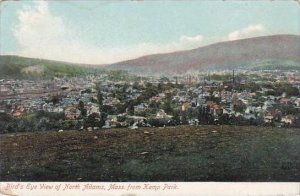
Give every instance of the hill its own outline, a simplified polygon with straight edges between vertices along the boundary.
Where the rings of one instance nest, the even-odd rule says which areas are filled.
[[[209,70],[243,69],[300,69],[300,35],[273,35],[232,41],[222,42],[206,46],[191,50],[174,52],[165,54],[158,54],[146,56],[131,60],[121,62],[113,64],[107,67],[109,69],[120,69],[127,70],[138,73],[146,73],[144,72],[156,73],[175,74],[198,70],[202,71]]]
[[[17,78],[36,77],[67,76],[71,76],[89,73],[95,73],[95,71],[100,71],[100,68],[90,67],[92,66],[64,62],[48,60],[31,58],[17,56],[5,55],[0,55],[0,78]]]
[[[222,42],[190,50],[163,54],[157,54],[145,56],[139,58],[121,62],[105,66],[93,65],[86,65],[64,62],[48,60],[5,55],[0,56],[0,78],[4,78],[8,77],[13,78],[64,76],[71,76],[97,72],[105,70],[126,70],[132,73],[145,74],[177,74],[195,71],[239,69],[252,70],[280,69],[283,70],[300,70],[300,35],[273,35],[232,41]]]
[[[296,182],[300,180],[300,130],[268,127],[209,126],[185,126],[158,128],[140,128],[136,130],[126,129],[113,129],[88,132],[71,131],[7,134],[0,134],[0,177],[2,181],[115,181],[216,181],[292,181]]]

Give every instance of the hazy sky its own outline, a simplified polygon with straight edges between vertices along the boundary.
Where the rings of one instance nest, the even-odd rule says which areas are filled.
[[[192,49],[212,43],[264,35],[281,34],[300,34],[300,4],[294,1],[191,1],[87,1],[25,1],[6,1],[1,3],[0,18],[0,53],[74,62],[103,64],[125,60],[149,54],[170,52],[180,50]]]

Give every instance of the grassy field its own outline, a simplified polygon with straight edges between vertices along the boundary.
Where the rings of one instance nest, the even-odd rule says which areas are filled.
[[[0,181],[300,181],[300,129],[293,129],[254,127],[220,126],[181,126],[179,127],[153,128],[140,128],[136,130],[122,129],[101,130],[92,132],[66,131],[60,133],[56,132],[8,134],[0,135],[0,167]]]

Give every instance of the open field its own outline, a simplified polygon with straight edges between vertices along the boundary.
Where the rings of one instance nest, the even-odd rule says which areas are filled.
[[[300,181],[300,129],[289,129],[265,127],[205,126],[180,126],[178,127],[154,128],[140,128],[136,130],[122,129],[101,130],[92,132],[66,131],[60,133],[56,132],[6,134],[0,135],[0,162],[1,166],[0,181]]]

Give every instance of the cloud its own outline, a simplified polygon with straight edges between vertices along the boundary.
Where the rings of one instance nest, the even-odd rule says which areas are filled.
[[[200,35],[193,36],[191,37],[183,35],[176,41],[164,44],[153,43],[147,42],[142,43],[132,46],[120,48],[114,48],[106,49],[105,52],[107,56],[109,62],[117,62],[131,59],[136,58],[147,55],[153,54],[168,53],[182,50],[186,50],[193,49],[199,47],[203,45],[203,37]]]
[[[59,17],[53,15],[48,8],[48,3],[45,1],[38,1],[35,6],[22,9],[18,13],[18,23],[13,30],[14,35],[21,48],[16,54],[23,56],[73,62],[93,64],[101,64],[112,63],[139,57],[145,55],[172,52],[182,50],[192,49],[201,46],[203,42],[203,36],[199,35],[191,36],[183,35],[176,41],[164,44],[152,43],[147,42],[120,48],[121,47],[107,48],[101,48],[95,43],[91,44],[83,41],[76,35],[76,31],[72,30],[72,27],[68,25]]]
[[[204,37],[202,35],[190,36],[189,36],[184,35],[180,37],[178,45],[179,44],[182,48],[191,49],[196,48],[203,45]]]
[[[229,33],[228,38],[228,40],[235,40],[247,38],[258,36],[262,35],[266,31],[265,27],[261,24],[257,24],[255,25],[250,25],[247,27],[243,29],[239,30]]]
[[[70,60],[74,61],[85,62],[89,59],[91,55],[95,55],[96,49],[83,43],[76,39],[76,35],[72,32],[71,28],[67,26],[61,18],[52,15],[49,10],[47,2],[43,1],[38,1],[40,2],[36,2],[36,7],[32,8],[27,8],[20,11],[18,13],[19,24],[15,27],[13,31],[16,38],[21,48],[18,54],[24,56],[60,60]],[[88,57],[87,53],[91,53]]]
[[[203,45],[203,37],[202,35],[190,36],[183,35],[176,41],[164,44],[150,43],[142,43],[136,46],[132,52],[136,51],[140,51],[142,53],[138,55],[140,56],[142,54],[144,55],[148,53],[167,53],[176,51],[193,49],[199,47]]]
[[[229,33],[228,36],[222,37],[204,37],[201,35],[182,35],[176,40],[172,42],[162,44],[162,43],[141,42],[141,43],[134,45],[129,45],[125,47],[115,47],[103,48],[96,43],[90,43],[86,42],[79,37],[74,29],[61,18],[52,14],[49,9],[47,1],[37,1],[34,7],[24,8],[18,12],[18,24],[13,28],[14,35],[21,49],[14,54],[23,56],[56,60],[73,62],[91,64],[108,64],[140,57],[145,55],[163,53],[167,53],[176,51],[193,49],[201,46],[220,41],[234,40],[258,36],[266,33],[266,29],[262,24],[250,25],[248,27]]]
[[[183,36],[180,37],[180,42],[185,43],[195,43],[197,44],[202,42],[203,40],[203,36],[201,35],[197,35],[193,37],[191,37],[183,35]]]

